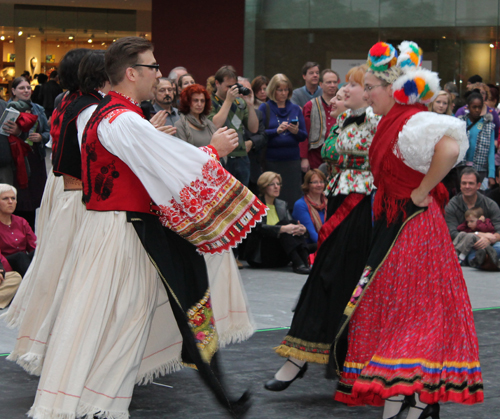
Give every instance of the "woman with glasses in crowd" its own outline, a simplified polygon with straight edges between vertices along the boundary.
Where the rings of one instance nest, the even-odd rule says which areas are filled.
[[[309,235],[307,242],[313,245],[309,248],[316,250],[318,238],[318,234],[325,221],[327,201],[324,192],[326,185],[326,178],[322,171],[318,169],[308,170],[304,177],[304,181],[302,185],[302,189],[304,196],[295,202],[292,214],[292,217],[297,220],[306,227]]]
[[[266,90],[268,101],[260,105],[259,109],[262,113],[268,141],[265,159],[266,170],[272,171],[280,174],[283,180],[283,186],[281,194],[283,200],[291,204],[301,197],[300,185],[302,181],[299,143],[307,139],[307,132],[301,108],[290,101],[293,90],[290,80],[283,74],[276,74],[270,81]]]
[[[327,376],[333,376],[333,359],[330,355],[331,347],[345,307],[363,271],[368,254],[371,235],[371,195],[373,187],[373,179],[368,158],[368,152],[380,118],[376,116],[363,98],[363,82],[367,66],[359,66],[351,69],[347,75],[348,84],[334,96],[332,108],[338,124],[332,128],[331,133],[324,146],[328,151],[323,151],[323,157],[336,167],[336,172],[328,186],[327,220],[319,232],[318,249],[310,275],[302,290],[288,334],[276,349],[277,354],[288,359],[274,377],[264,385],[270,391],[284,391],[295,379],[303,376],[309,362],[328,365]],[[347,352],[346,340],[338,353]],[[346,106],[347,110],[339,116],[339,114]]]

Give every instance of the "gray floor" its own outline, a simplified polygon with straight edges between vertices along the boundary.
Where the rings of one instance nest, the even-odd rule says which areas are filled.
[[[248,388],[252,388],[254,402],[247,419],[280,417],[295,418],[372,418],[381,417],[381,410],[377,408],[350,408],[330,400],[336,384],[323,378],[323,367],[312,364],[303,380],[298,381],[284,393],[271,393],[262,389],[262,383],[271,376],[283,360],[272,353],[272,349],[284,335],[285,331],[279,329],[289,326],[293,307],[306,277],[292,273],[290,268],[271,270],[255,270],[247,267],[241,272],[257,328],[264,331],[258,332],[248,341],[222,351],[223,365],[230,388],[237,394]],[[500,387],[496,373],[500,367],[500,356],[498,349],[500,337],[500,274],[463,268],[476,319],[485,387],[485,404],[471,407],[452,404],[443,405],[441,418],[481,419],[500,418]],[[152,385],[136,388],[130,410],[132,419],[181,418],[222,418],[227,417],[215,403],[199,380],[195,371],[186,369],[180,372],[161,379],[157,382],[173,386],[173,389]],[[29,376],[17,366],[0,358],[0,418],[22,418],[32,403],[38,378]],[[8,329],[0,321],[0,354],[6,354],[12,349],[17,333]]]

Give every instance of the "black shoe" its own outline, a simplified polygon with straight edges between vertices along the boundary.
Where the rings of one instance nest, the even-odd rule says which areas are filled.
[[[298,266],[294,266],[293,268],[293,272],[298,274],[309,275],[310,273],[310,268],[304,265],[300,265]]]
[[[387,401],[395,403],[400,403],[401,407],[398,413],[390,418],[388,419],[395,419],[399,418],[400,414],[403,412],[415,403],[414,401],[414,397],[412,394],[411,396],[407,396],[402,400],[391,400],[390,398],[385,400],[387,403]]]
[[[284,381],[278,380],[274,378],[265,383],[264,388],[270,391],[282,391],[289,387],[292,382],[298,378],[302,378],[307,370],[308,364],[306,363],[301,367],[300,367],[288,358],[287,362],[290,362],[299,368],[297,375],[293,379],[288,381]]]
[[[411,403],[411,408],[418,409],[422,411],[422,412],[418,418],[419,419],[427,419],[425,418],[439,419],[440,406],[438,403],[426,405],[425,409],[416,405],[415,401],[413,401],[412,405]]]

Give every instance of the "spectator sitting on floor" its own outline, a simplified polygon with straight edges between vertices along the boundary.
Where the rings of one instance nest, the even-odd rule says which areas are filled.
[[[465,222],[461,224],[457,227],[458,234],[454,239],[453,243],[461,264],[465,261],[466,256],[470,253],[472,247],[479,239],[478,232],[495,234],[495,229],[490,219],[484,217],[484,213],[481,207],[475,207],[465,211]],[[469,262],[471,267],[478,267],[483,265],[487,256],[494,267],[498,267],[498,258],[494,248],[490,244],[486,248],[476,250],[474,258]]]
[[[10,265],[0,251],[0,309],[3,309],[8,306],[13,298],[19,287],[22,278],[19,273],[13,271]]]
[[[28,222],[24,219],[13,214],[16,208],[17,200],[17,191],[13,186],[6,184],[0,184],[0,251],[5,257],[13,270],[19,272],[23,277],[26,272],[30,264],[33,257],[36,245],[36,237]]]
[[[300,274],[309,274],[308,261],[308,252],[304,236],[307,231],[305,226],[293,220],[286,202],[276,198],[280,195],[282,179],[278,173],[267,171],[260,176],[257,183],[261,192],[263,202],[269,207],[267,214],[249,235],[245,242],[241,253],[248,262],[250,266],[268,268],[287,266],[292,260],[293,272]]]
[[[469,264],[475,257],[476,250],[484,249],[491,244],[499,257],[500,253],[500,208],[494,201],[478,192],[481,186],[480,177],[477,171],[470,167],[465,167],[460,174],[460,184],[461,192],[450,200],[445,209],[445,219],[453,241],[456,238],[459,232],[456,228],[465,221],[465,212],[469,209],[476,207],[482,208],[485,217],[490,219],[495,229],[495,233],[487,233],[477,232],[479,238],[466,258]]]
[[[324,194],[326,183],[326,176],[318,169],[308,170],[304,177],[304,181],[302,185],[302,189],[304,196],[295,202],[292,215],[293,219],[297,220],[306,227],[309,234],[308,243],[317,244],[318,238],[318,234],[325,221],[327,204],[327,200]]]

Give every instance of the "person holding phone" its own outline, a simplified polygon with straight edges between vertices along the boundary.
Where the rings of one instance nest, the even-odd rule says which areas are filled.
[[[301,185],[302,181],[299,143],[307,140],[307,133],[304,119],[300,106],[293,104],[290,100],[293,91],[291,82],[285,74],[276,74],[270,81],[266,91],[269,101],[260,105],[259,109],[262,113],[268,139],[268,144],[265,158],[266,170],[278,173],[283,177],[283,187],[281,191],[281,198],[288,203],[293,203],[302,197]]]

